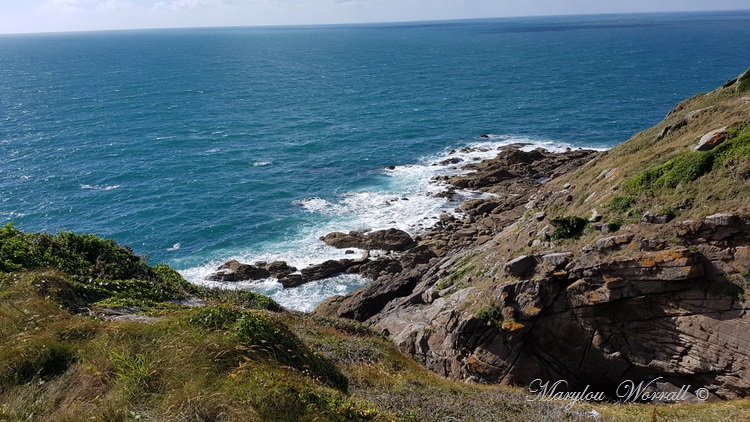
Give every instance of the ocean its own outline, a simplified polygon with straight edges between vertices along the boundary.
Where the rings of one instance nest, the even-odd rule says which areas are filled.
[[[750,11],[732,12],[544,17],[359,25],[149,30],[0,36],[0,219],[26,231],[69,231],[94,233],[128,245],[152,263],[168,263],[192,282],[206,285],[205,276],[229,258],[249,262],[282,259],[299,268],[345,255],[317,240],[329,231],[397,227],[417,234],[443,212],[452,212],[456,204],[434,195],[442,188],[430,182],[433,176],[462,170],[439,162],[452,150],[472,145],[479,148],[463,155],[466,162],[492,156],[500,144],[525,142],[553,147],[609,148],[658,122],[678,101],[719,86],[750,66]],[[308,311],[328,296],[348,292],[368,283],[358,276],[348,275],[285,290],[273,280],[224,286],[262,291],[290,308]]]

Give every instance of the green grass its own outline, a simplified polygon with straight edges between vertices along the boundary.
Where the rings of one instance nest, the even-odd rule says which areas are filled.
[[[636,196],[630,195],[622,196],[618,195],[613,197],[609,203],[607,204],[607,208],[617,212],[626,212],[632,208],[636,204],[637,200]]]
[[[648,169],[625,181],[623,187],[630,195],[623,197],[614,197],[618,202],[614,204],[615,208],[625,202],[624,198],[634,198],[639,195],[674,189],[681,185],[686,185],[711,172],[732,166],[745,165],[750,158],[750,129],[743,128],[731,130],[727,140],[717,147],[709,151],[683,151],[664,163]]]
[[[750,91],[750,70],[749,70],[744,73],[738,79],[740,83],[738,90],[740,93],[744,93],[748,91]]]
[[[636,194],[641,194],[659,189],[672,189],[683,183],[689,182],[697,179],[710,171],[713,167],[714,156],[708,152],[687,151],[680,154],[661,165],[652,168],[640,173],[631,179],[625,182],[624,187],[626,191]]]

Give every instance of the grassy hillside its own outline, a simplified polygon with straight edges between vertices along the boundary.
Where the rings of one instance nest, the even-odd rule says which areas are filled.
[[[313,317],[285,311],[268,298],[248,292],[219,291],[192,286],[165,265],[150,266],[126,248],[93,235],[22,233],[7,224],[0,232],[0,420],[78,421],[83,420],[118,421],[299,421],[438,420],[451,417],[468,420],[580,419],[575,412],[566,412],[553,405],[528,403],[520,391],[450,382],[431,373],[393,347],[388,340],[357,323]]]
[[[722,87],[711,92],[700,94],[677,105],[662,122],[608,151],[571,176],[560,180],[559,184],[571,183],[573,195],[577,200],[564,211],[569,213],[589,216],[593,207],[609,218],[620,218],[626,222],[637,221],[645,211],[670,213],[683,219],[704,217],[717,212],[727,211],[748,215],[750,208],[750,69],[739,77],[729,81]],[[694,151],[700,138],[710,132],[725,127],[729,138],[716,148],[708,151]]]

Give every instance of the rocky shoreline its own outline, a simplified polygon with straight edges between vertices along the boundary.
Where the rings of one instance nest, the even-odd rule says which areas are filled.
[[[750,396],[750,249],[750,154],[750,101],[740,95],[750,71],[731,84],[679,104],[663,122],[609,151],[570,150],[558,153],[516,145],[502,147],[495,158],[462,166],[462,174],[442,176],[435,182],[448,186],[440,195],[450,198],[465,189],[488,194],[459,204],[455,215],[443,214],[435,225],[413,237],[394,229],[371,232],[329,233],[320,240],[338,248],[355,248],[367,251],[361,258],[327,262],[297,271],[284,263],[228,264],[211,277],[226,281],[239,273],[278,277],[287,287],[344,273],[355,273],[372,280],[369,285],[346,295],[331,297],[316,308],[313,315],[360,320],[390,337],[401,351],[414,357],[432,371],[453,379],[524,386],[535,380],[565,380],[571,389],[604,391],[611,396],[623,381],[653,381],[649,391],[680,391],[687,385],[702,389],[713,399],[731,399]],[[459,164],[449,157],[443,165]]]
[[[243,264],[233,260],[221,266],[210,278],[221,282],[275,277],[287,288],[345,273],[358,274],[373,281],[368,286],[346,295],[329,298],[313,312],[317,316],[346,318],[366,322],[392,338],[400,349],[424,362],[428,368],[449,378],[524,386],[535,379],[566,380],[574,390],[590,385],[611,393],[622,379],[660,379],[652,388],[670,391],[689,383],[707,388],[718,398],[744,397],[750,390],[750,340],[742,335],[750,326],[744,317],[747,307],[738,297],[739,289],[726,278],[725,269],[735,273],[750,270],[750,220],[726,213],[678,224],[679,237],[695,247],[676,247],[666,240],[668,217],[646,212],[642,224],[619,229],[593,210],[587,223],[602,236],[578,250],[564,250],[549,239],[557,223],[544,210],[556,203],[574,202],[570,183],[548,188],[549,182],[569,174],[602,154],[589,149],[554,153],[540,149],[524,152],[519,144],[501,148],[496,158],[465,166],[469,173],[444,177],[446,196],[465,188],[494,194],[485,198],[468,200],[458,205],[458,215],[443,214],[434,226],[414,237],[396,228],[369,232],[330,233],[319,240],[334,247],[364,249],[366,254],[357,259],[331,260],[299,270],[282,262]],[[469,259],[487,259],[490,267],[502,268],[503,275],[490,277],[495,285],[491,305],[477,310],[464,309],[477,293],[472,276],[454,276]],[[517,255],[502,243],[519,246],[519,237],[524,247],[542,249],[540,253]],[[382,250],[388,253],[371,258],[369,250]],[[488,278],[476,270],[477,278]]]
[[[354,249],[365,250],[364,254],[358,259],[329,260],[301,269],[290,266],[285,261],[245,263],[232,260],[220,265],[215,272],[207,276],[208,281],[223,282],[253,281],[274,278],[285,288],[297,287],[303,284],[344,274],[358,274],[375,282],[390,284],[391,279],[414,270],[424,272],[424,266],[459,249],[484,243],[520,216],[519,206],[527,203],[531,194],[545,182],[578,167],[597,155],[597,151],[580,149],[563,152],[551,152],[540,148],[527,152],[523,150],[529,144],[514,144],[498,148],[496,158],[468,164],[464,168],[468,173],[438,177],[432,181],[447,186],[438,196],[453,198],[459,189],[491,193],[492,197],[466,200],[456,208],[458,215],[442,214],[435,225],[413,237],[406,232],[395,228],[373,231],[332,232],[320,238],[322,242],[339,249],[349,249],[347,253],[355,254]],[[450,165],[461,162],[450,159],[438,165]],[[378,257],[370,257],[370,251],[384,251]],[[473,152],[468,146],[460,152]]]

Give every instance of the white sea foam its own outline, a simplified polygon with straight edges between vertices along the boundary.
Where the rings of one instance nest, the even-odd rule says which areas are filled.
[[[120,185],[93,185],[83,184],[79,187],[84,190],[98,190],[107,191],[116,189],[120,188]]]
[[[271,164],[271,162],[265,161],[256,161],[258,162],[254,162],[253,165],[254,167],[267,166]]]
[[[166,249],[166,251],[176,251],[180,249],[181,245],[180,243],[176,243],[171,247]]]
[[[24,213],[17,212],[13,211],[9,211],[11,212],[0,212],[0,216],[3,216],[5,220],[12,220],[12,219],[25,217],[27,215]]]
[[[355,275],[344,275],[303,285],[292,289],[284,289],[273,279],[257,282],[223,283],[207,281],[207,277],[222,263],[232,259],[248,263],[281,260],[299,269],[328,260],[358,257],[362,251],[354,250],[356,255],[346,254],[345,250],[333,248],[320,241],[320,237],[333,231],[372,230],[399,228],[414,235],[432,226],[441,213],[456,213],[455,208],[461,200],[489,195],[480,192],[458,191],[454,201],[435,195],[448,189],[447,183],[435,181],[436,176],[453,175],[467,172],[466,165],[495,157],[502,146],[523,143],[522,149],[529,151],[540,147],[553,152],[560,152],[574,148],[569,145],[545,141],[534,141],[520,137],[488,135],[488,139],[472,143],[463,148],[446,151],[424,159],[419,163],[388,168],[383,171],[388,180],[380,188],[344,193],[337,198],[327,199],[313,197],[293,203],[310,213],[323,217],[318,225],[302,229],[297,236],[275,244],[253,245],[242,251],[227,251],[216,260],[205,265],[180,272],[187,280],[200,285],[248,289],[269,295],[284,306],[308,312],[329,296],[348,292],[365,285],[367,280]]]

